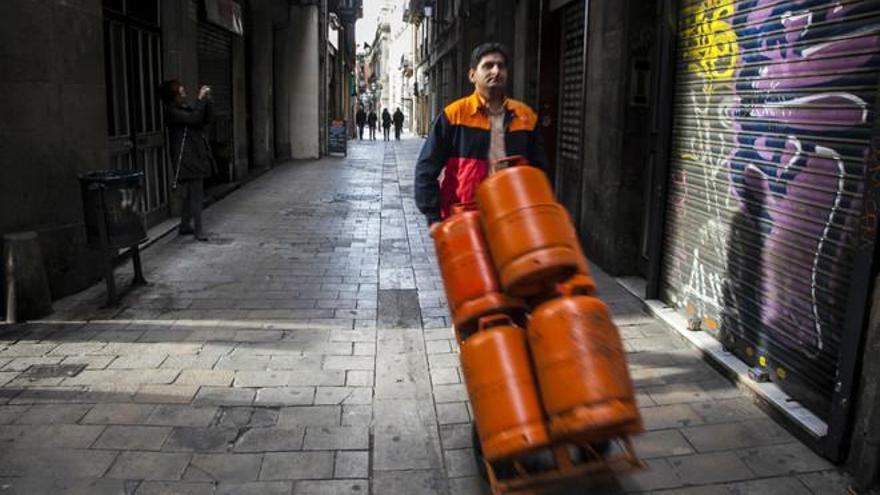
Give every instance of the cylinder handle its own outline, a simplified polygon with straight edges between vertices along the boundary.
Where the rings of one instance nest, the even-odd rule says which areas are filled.
[[[588,280],[576,274],[576,275],[563,282],[557,283],[557,290],[562,296],[567,297],[575,296],[590,295],[592,291],[592,287]]]
[[[504,164],[513,165],[529,165],[528,160],[524,156],[520,155],[510,155],[512,156],[503,157],[498,159],[494,161],[490,164],[492,170],[498,170],[500,165]]]
[[[479,330],[484,330],[491,327],[505,325],[514,326],[512,319],[508,316],[503,314],[497,314],[493,315],[485,316],[479,318],[478,323]]]

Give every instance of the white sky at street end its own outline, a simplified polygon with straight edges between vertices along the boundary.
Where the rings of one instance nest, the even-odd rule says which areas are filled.
[[[378,17],[382,6],[387,3],[394,4],[394,3],[407,4],[409,0],[363,0],[363,17],[357,21],[355,28],[356,42],[359,51],[362,51],[364,42],[372,44],[378,23]]]
[[[363,17],[357,21],[355,26],[356,38],[356,43],[360,52],[363,48],[363,42],[372,43],[377,25],[377,19],[383,0],[363,0]]]

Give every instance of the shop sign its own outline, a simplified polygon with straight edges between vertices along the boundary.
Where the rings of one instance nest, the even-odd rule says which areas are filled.
[[[205,0],[206,17],[208,21],[239,35],[243,35],[243,27],[242,8],[235,0]]]

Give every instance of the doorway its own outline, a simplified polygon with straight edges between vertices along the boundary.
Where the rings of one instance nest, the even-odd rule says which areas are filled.
[[[104,45],[109,157],[109,168],[141,171],[144,175],[144,209],[148,226],[156,225],[169,216],[169,186],[161,104],[156,91],[162,80],[162,61],[159,0],[104,0]]]

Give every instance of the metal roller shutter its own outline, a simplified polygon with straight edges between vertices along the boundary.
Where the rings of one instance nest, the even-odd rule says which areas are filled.
[[[556,182],[555,186],[559,200],[570,212],[576,225],[579,223],[583,145],[583,114],[586,35],[585,31],[586,5],[584,0],[580,0],[568,5],[563,13],[562,54],[560,67],[559,106],[559,128]]]
[[[661,297],[702,321],[703,326],[749,365],[763,367],[780,386],[818,416],[827,420],[834,390],[855,246],[855,235],[861,215],[866,157],[873,125],[880,57],[880,10],[877,1],[682,0],[679,15],[679,45]]]
[[[232,33],[212,24],[200,21],[198,31],[198,68],[199,84],[211,85],[214,104],[215,120],[210,132],[213,149],[220,175],[214,178],[223,181],[231,180],[231,161],[233,141],[232,68]]]

